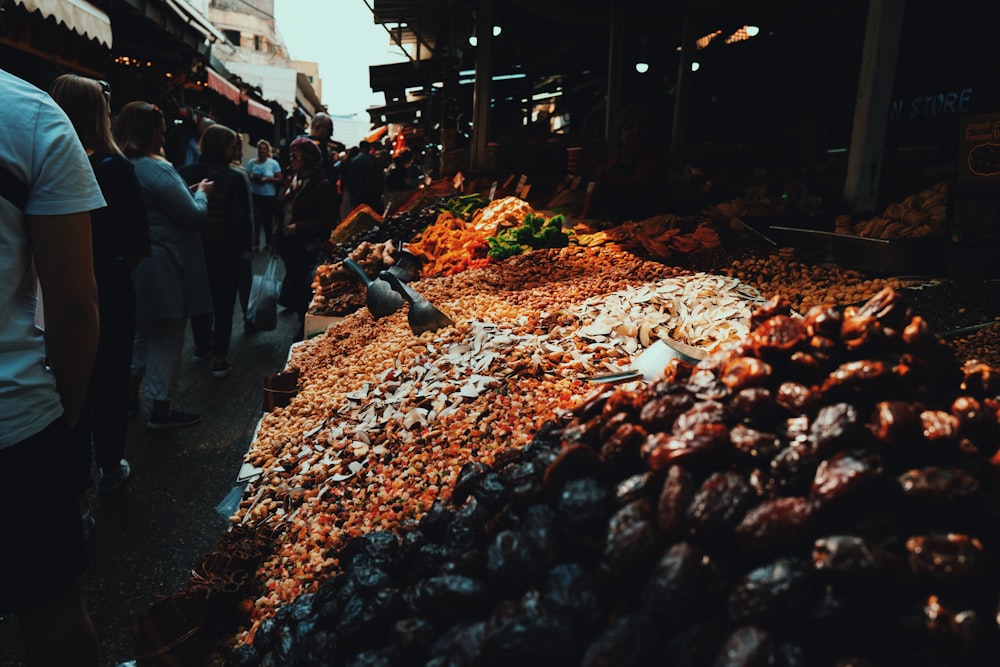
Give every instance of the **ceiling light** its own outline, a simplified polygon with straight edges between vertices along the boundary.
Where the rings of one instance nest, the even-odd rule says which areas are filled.
[[[645,62],[636,62],[635,67],[636,71],[641,74],[648,72],[649,68],[649,64]]]
[[[745,27],[746,34],[750,37],[753,37],[759,34],[759,26],[755,26],[749,25]]]
[[[695,61],[691,63],[691,71],[694,72],[699,70],[700,68],[700,63],[696,61]]]
[[[500,35],[502,31],[502,27],[499,25],[494,25],[492,28],[492,33],[494,37],[496,37]]]
[[[478,40],[476,36],[475,35],[471,35],[468,39],[469,44],[475,48],[478,44]]]

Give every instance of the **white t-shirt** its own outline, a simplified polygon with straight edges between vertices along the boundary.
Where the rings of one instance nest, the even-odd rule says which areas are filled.
[[[0,449],[16,444],[39,432],[63,413],[54,376],[45,366],[45,350],[43,334],[35,325],[37,279],[32,261],[24,215],[62,215],[98,209],[106,205],[84,150],[71,123],[59,106],[42,90],[0,69],[0,96],[5,101],[0,106],[0,165],[27,186],[28,195],[24,212],[0,196]]]
[[[262,183],[255,181],[253,177],[258,176],[266,178],[272,178],[281,173],[281,168],[278,162],[272,158],[266,158],[263,163],[258,163],[257,158],[251,158],[246,165],[246,169],[250,176],[251,190],[253,194],[271,197],[276,196],[278,184],[274,182]]]

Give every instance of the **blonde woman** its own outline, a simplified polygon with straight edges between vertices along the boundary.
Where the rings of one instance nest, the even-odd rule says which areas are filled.
[[[213,189],[212,181],[202,180],[189,189],[172,164],[162,156],[165,131],[164,115],[156,105],[141,101],[134,101],[124,105],[114,125],[114,138],[133,165],[145,198],[149,219],[152,253],[138,264],[133,274],[137,298],[137,332],[133,349],[132,373],[135,390],[141,382],[153,406],[146,426],[151,429],[165,429],[189,426],[199,422],[201,415],[176,409],[173,403],[178,383],[187,320],[194,315],[209,313],[213,310],[200,231],[206,219],[209,197]]]

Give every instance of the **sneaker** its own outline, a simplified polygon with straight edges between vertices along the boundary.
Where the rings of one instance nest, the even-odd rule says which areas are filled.
[[[228,360],[221,361],[216,361],[213,366],[212,374],[214,379],[224,379],[230,376],[232,370],[232,366]]]
[[[189,413],[176,410],[171,410],[168,415],[163,415],[151,414],[147,423],[147,428],[155,430],[177,428],[193,425],[200,421],[200,415],[196,413]]]
[[[108,494],[113,493],[121,488],[128,480],[130,476],[130,466],[127,460],[121,459],[117,468],[105,473],[104,468],[98,468],[97,488],[99,493],[104,494]]]
[[[212,357],[212,349],[210,345],[197,345],[194,347],[193,360],[197,363],[203,363]]]

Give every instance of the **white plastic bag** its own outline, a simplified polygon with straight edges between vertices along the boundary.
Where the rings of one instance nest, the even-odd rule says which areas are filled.
[[[246,322],[258,331],[273,331],[277,325],[277,300],[281,284],[277,278],[277,271],[279,259],[276,255],[272,255],[262,275],[253,275],[246,316]]]

